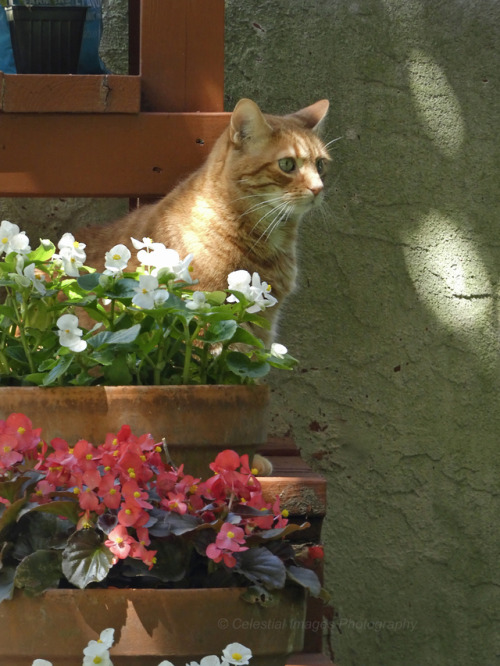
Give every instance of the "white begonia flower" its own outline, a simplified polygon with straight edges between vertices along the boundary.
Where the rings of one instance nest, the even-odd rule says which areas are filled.
[[[250,649],[246,647],[239,643],[231,643],[223,650],[222,655],[223,659],[230,664],[236,665],[247,665],[252,657],[252,653]]]
[[[10,246],[10,242],[13,237],[20,233],[20,229],[18,225],[12,223],[4,219],[0,224],[0,257],[3,253],[7,254],[11,251]]]
[[[24,231],[16,234],[11,237],[7,245],[6,254],[11,252],[15,252],[19,255],[23,255],[28,254],[31,250],[29,243],[29,239]]]
[[[139,275],[139,284],[134,290],[136,293],[131,302],[138,307],[144,309],[153,309],[155,305],[155,292],[159,284],[157,278],[151,275]]]
[[[45,279],[45,275],[40,272],[36,272],[35,264],[32,263],[25,267],[23,273],[25,278],[29,279],[29,284],[31,284],[41,295],[45,295],[46,291],[46,288],[44,284]]]
[[[118,244],[105,253],[105,273],[110,274],[116,274],[122,272],[126,267],[131,257],[131,252],[124,244]]]
[[[157,666],[174,666],[171,661],[164,660]]]
[[[255,272],[251,277],[249,272],[244,270],[238,270],[228,274],[228,289],[241,292],[247,300],[254,303],[245,310],[249,313],[255,313],[266,308],[274,305],[278,302],[270,293],[271,287],[265,282],[261,282],[259,274]],[[240,302],[236,296],[232,294],[226,298],[227,302]]]
[[[102,631],[98,640],[93,640],[89,641],[88,646],[83,650],[84,655],[97,649],[96,648],[109,650],[112,646],[114,642],[114,628],[107,628]]]
[[[288,353],[288,349],[283,345],[279,343],[272,343],[271,348],[270,350],[272,355],[278,358],[283,359],[286,354]]]
[[[160,276],[166,274],[174,274],[176,280],[182,280],[191,285],[193,281],[190,272],[190,264],[193,258],[193,254],[188,254],[184,260],[181,260],[177,251],[166,248],[162,243],[154,243],[152,252],[147,253],[147,260],[142,255],[143,250],[137,254],[142,264],[154,267],[152,275]]]
[[[194,291],[191,300],[186,300],[186,307],[191,310],[209,310],[211,306],[207,303],[205,293],[198,291]]]
[[[81,339],[83,332],[78,326],[78,319],[75,315],[69,314],[64,314],[57,321],[59,340],[61,345],[75,352],[80,352],[86,349],[87,345],[87,342]]]
[[[85,248],[86,244],[76,241],[72,233],[65,232],[58,243],[58,247],[61,251],[64,248],[69,248],[77,256],[80,261],[84,262],[86,258]]]
[[[225,662],[223,660],[222,665],[219,657],[214,655],[210,655],[202,658],[199,663],[193,661],[185,666],[224,666]]]
[[[160,289],[162,288],[158,289],[154,292],[154,296],[155,306],[159,306],[163,304],[169,297],[169,292],[165,289]]]
[[[154,242],[148,238],[143,238],[143,243],[137,240],[132,238],[132,242],[135,248],[138,249],[137,258],[141,265],[149,268],[152,267],[156,267],[161,260],[162,255],[168,250],[163,243]]]
[[[86,259],[86,254],[84,250],[86,245],[78,242],[71,233],[67,232],[61,238],[58,244],[59,254],[54,255],[54,258],[62,261],[65,273],[72,277],[79,277],[79,269],[83,266]]]
[[[97,665],[102,666],[113,666],[108,649],[102,644],[96,641],[91,641],[92,645],[90,644],[83,650],[84,658],[81,666],[93,666]]]
[[[32,664],[32,666],[53,666],[52,663],[44,659],[35,659]]]
[[[154,243],[152,239],[147,237],[142,238],[142,242],[132,237],[131,236],[131,240],[134,248],[138,250],[145,249],[153,249]]]

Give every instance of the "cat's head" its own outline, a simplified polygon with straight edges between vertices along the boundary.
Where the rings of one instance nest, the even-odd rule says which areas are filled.
[[[272,225],[276,228],[290,220],[298,220],[306,213],[320,204],[323,197],[324,180],[330,159],[325,145],[318,135],[318,130],[328,111],[329,101],[322,100],[297,112],[284,116],[264,115],[254,102],[248,99],[241,99],[232,113],[229,129],[229,152],[227,156],[229,173],[241,194],[241,201],[245,202],[246,211],[251,213],[253,218],[261,219],[263,229]]]

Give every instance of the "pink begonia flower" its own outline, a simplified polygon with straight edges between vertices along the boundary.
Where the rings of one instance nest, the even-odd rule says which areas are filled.
[[[241,552],[249,549],[245,544],[245,537],[243,529],[229,523],[224,523],[220,531],[217,535],[215,542],[209,545],[206,550],[206,555],[217,563],[223,560],[226,565],[231,568],[235,566],[236,560],[232,554],[234,552]]]
[[[108,538],[105,542],[105,544],[118,559],[125,559],[129,555],[133,541],[125,526],[119,525],[109,533]]]

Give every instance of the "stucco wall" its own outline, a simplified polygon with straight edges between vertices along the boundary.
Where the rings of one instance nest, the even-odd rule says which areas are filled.
[[[329,511],[325,529],[327,583],[339,616],[332,637],[337,662],[343,666],[494,665],[500,659],[499,516],[500,423],[499,298],[500,235],[499,231],[500,5],[492,1],[428,0],[340,0],[326,2],[234,0],[227,2],[226,90],[229,108],[241,96],[251,96],[272,112],[289,111],[326,96],[333,103],[326,130],[327,138],[343,137],[332,146],[333,166],[325,214],[303,224],[301,243],[301,287],[287,307],[280,338],[302,362],[298,372],[274,384],[274,428],[280,433],[291,431],[308,461],[328,477]]]
[[[339,666],[492,666],[500,660],[499,499],[500,364],[499,359],[499,138],[500,5],[492,0],[272,0],[226,0],[226,99],[228,111],[241,96],[252,97],[268,112],[288,112],[326,96],[333,103],[326,127],[327,139],[343,137],[332,146],[333,165],[324,212],[304,224],[300,244],[300,288],[288,304],[281,326],[281,339],[301,361],[300,370],[274,382],[272,430],[278,434],[292,433],[308,462],[328,478],[329,510],[324,532],[327,548],[326,579],[338,616],[330,634]],[[99,202],[94,209],[85,202],[50,202],[48,211],[17,201],[15,209],[41,231],[77,227],[85,217],[113,217],[121,202]],[[107,0],[111,17],[119,20],[125,1]],[[119,64],[120,47],[111,42],[109,57]]]

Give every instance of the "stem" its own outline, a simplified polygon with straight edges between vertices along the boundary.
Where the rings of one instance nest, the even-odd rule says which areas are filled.
[[[21,310],[17,306],[16,300],[7,287],[7,300],[11,305],[15,313],[16,317],[17,330],[19,331],[19,335],[29,366],[31,374],[35,372],[35,368],[30,349],[25,334],[23,321],[25,314],[25,305],[24,298],[21,304]]]
[[[183,376],[183,383],[188,384],[191,377],[190,367],[191,363],[193,344],[196,339],[201,328],[201,324],[198,324],[192,336],[189,335],[189,324],[184,323],[184,327],[186,340],[186,345],[184,361]]]

